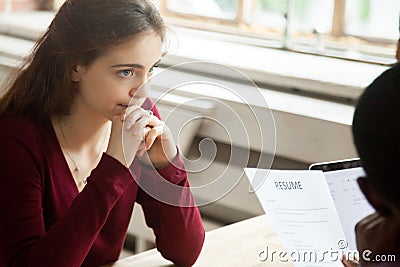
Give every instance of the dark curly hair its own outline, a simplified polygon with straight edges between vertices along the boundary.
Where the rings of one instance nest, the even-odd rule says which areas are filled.
[[[354,114],[352,130],[355,144],[361,159],[368,178],[382,196],[400,208],[400,198],[399,194],[400,182],[400,65],[398,64],[383,73],[368,86],[359,100]]]

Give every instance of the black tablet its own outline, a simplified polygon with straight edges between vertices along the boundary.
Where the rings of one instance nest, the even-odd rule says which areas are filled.
[[[309,168],[311,170],[321,170],[325,172],[341,170],[345,169],[358,168],[362,168],[362,164],[360,159],[358,158],[352,158],[354,159],[349,159],[336,161],[319,163],[311,164]]]

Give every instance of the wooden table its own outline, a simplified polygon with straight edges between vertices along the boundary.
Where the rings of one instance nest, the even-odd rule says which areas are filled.
[[[284,267],[293,266],[292,263],[279,262],[277,255],[272,263],[271,260],[263,261],[259,260],[259,254],[268,246],[269,251],[275,250],[279,253],[283,248],[279,239],[265,215],[261,215],[250,219],[226,226],[206,233],[205,242],[201,253],[197,261],[194,266],[203,266],[207,267],[214,266],[238,266],[242,267],[247,266],[280,266]],[[116,267],[139,266],[143,267],[150,266],[175,266],[169,261],[164,259],[156,249],[153,249],[148,251],[120,260],[109,266]]]

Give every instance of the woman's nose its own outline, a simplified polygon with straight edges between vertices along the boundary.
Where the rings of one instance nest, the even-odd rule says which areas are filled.
[[[147,78],[143,78],[145,79],[142,79],[140,83],[139,83],[135,86],[133,86],[129,92],[130,97],[133,98],[146,98],[148,95],[150,86],[148,80],[147,82]]]

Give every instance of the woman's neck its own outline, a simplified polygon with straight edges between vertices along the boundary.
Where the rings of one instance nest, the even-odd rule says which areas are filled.
[[[52,118],[53,127],[55,128],[58,136],[64,139],[63,141],[67,143],[70,151],[80,152],[94,150],[106,149],[108,139],[110,132],[111,122],[106,118],[81,105],[79,106],[73,105],[68,116],[60,116]]]
[[[107,148],[111,130],[111,122],[106,118],[88,109],[82,108],[72,108],[68,116],[51,117],[52,124],[66,161],[69,167],[76,184],[78,191],[82,191],[91,172],[100,160],[102,152],[105,152]]]

